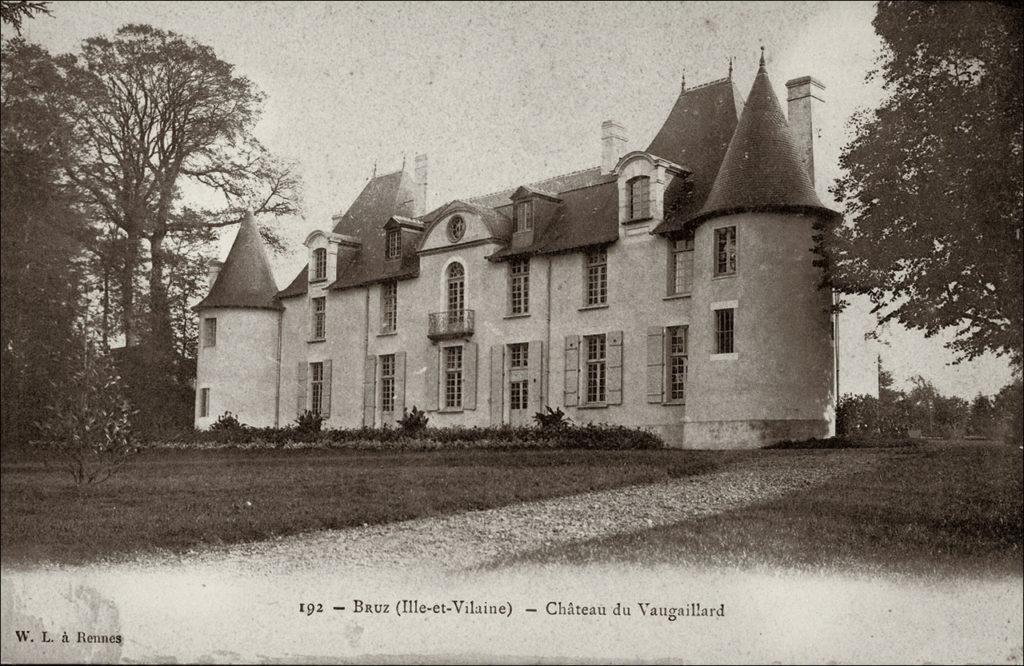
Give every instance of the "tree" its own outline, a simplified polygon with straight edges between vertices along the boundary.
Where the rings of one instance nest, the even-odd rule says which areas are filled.
[[[166,360],[173,352],[172,320],[167,278],[169,238],[238,223],[244,208],[279,216],[297,212],[297,181],[289,166],[274,159],[252,133],[261,111],[263,95],[249,79],[239,75],[210,48],[184,36],[143,25],[127,25],[111,37],[101,36],[86,40],[74,65],[67,68],[63,93],[70,99],[80,154],[68,171],[69,178],[85,192],[88,199],[123,236],[123,259],[118,273],[125,339],[130,345],[138,339],[134,278],[141,258],[141,242],[149,245],[148,316],[146,323],[151,357]],[[215,190],[224,196],[225,207],[215,210],[193,210],[181,205],[181,185],[186,179]],[[264,228],[264,234],[274,242],[274,231]]]
[[[0,0],[0,22],[11,25],[20,37],[22,24],[25,19],[33,18],[40,14],[53,15],[47,6],[52,3],[45,1],[17,0]]]
[[[2,368],[3,442],[25,441],[32,436],[39,409],[55,400],[70,373],[71,361],[84,345],[84,253],[95,237],[74,190],[61,179],[70,127],[61,107],[53,104],[46,92],[59,84],[60,72],[48,53],[36,46],[17,39],[5,42],[0,53],[0,159],[0,298],[0,364]]]
[[[847,223],[825,229],[818,248],[832,271],[831,283],[844,292],[870,295],[883,323],[893,320],[931,335],[953,326],[957,336],[950,346],[958,362],[985,353],[1008,354],[1018,367],[1022,357],[1022,226],[1024,219],[1022,84],[1022,14],[1019,10],[992,3],[879,2],[873,25],[883,44],[877,67],[868,77],[881,79],[886,97],[878,109],[856,115],[851,123],[856,136],[843,150],[840,160],[844,173],[832,189],[845,208]]]

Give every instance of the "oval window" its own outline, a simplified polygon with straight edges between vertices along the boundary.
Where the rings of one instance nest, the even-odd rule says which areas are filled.
[[[450,242],[455,243],[463,238],[465,231],[465,222],[461,216],[456,215],[449,220],[447,228],[448,236]]]

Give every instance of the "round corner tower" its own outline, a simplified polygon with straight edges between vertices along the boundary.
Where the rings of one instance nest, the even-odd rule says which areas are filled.
[[[815,223],[823,219],[834,219],[838,214],[821,204],[769,80],[762,55],[761,65],[704,208],[690,222],[694,235],[695,256],[711,258],[694,266],[692,347],[690,374],[693,385],[701,388],[690,395],[685,427],[687,447],[711,448],[756,447],[783,440],[833,436],[835,429],[835,363],[830,290],[822,286],[822,273],[812,249]]]
[[[278,402],[281,305],[276,297],[278,292],[262,242],[251,213],[246,213],[225,262],[211,262],[209,293],[195,308],[199,318],[199,333],[197,363],[195,425],[199,429],[210,426],[225,412],[232,412],[242,424],[261,427],[277,425]]]

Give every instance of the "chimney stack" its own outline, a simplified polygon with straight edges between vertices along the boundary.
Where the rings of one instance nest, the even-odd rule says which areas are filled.
[[[208,283],[208,291],[212,288],[224,264],[223,262],[213,259],[208,262],[208,269],[207,273]]]
[[[625,153],[627,138],[624,126],[615,120],[605,120],[601,126],[602,159],[601,166],[601,174],[607,174],[612,172],[621,156]]]
[[[417,196],[416,215],[424,215],[427,211],[427,201],[429,166],[428,156],[425,154],[418,154],[415,158],[415,181],[417,185]]]
[[[820,125],[823,113],[821,108],[824,103],[823,93],[825,86],[810,75],[787,81],[788,123],[802,162],[816,190],[823,185],[819,166],[815,161],[815,147],[816,139],[820,133]]]

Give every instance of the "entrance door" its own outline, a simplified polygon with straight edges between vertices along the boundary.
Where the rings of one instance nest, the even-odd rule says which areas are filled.
[[[508,387],[510,423],[517,426],[530,424],[533,416],[530,412],[529,379],[528,369],[529,365],[529,347],[527,343],[517,343],[508,345],[509,366],[507,375]]]

